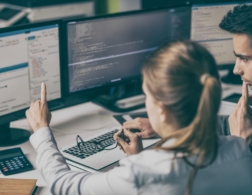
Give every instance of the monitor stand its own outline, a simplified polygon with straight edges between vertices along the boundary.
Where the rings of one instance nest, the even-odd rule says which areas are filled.
[[[240,85],[242,85],[242,81],[240,76],[234,74],[233,72],[234,71],[230,69],[227,75],[223,77],[221,77],[221,82],[223,82],[225,84]]]
[[[102,92],[101,95],[92,99],[92,102],[100,106],[104,107],[104,108],[113,112],[120,113],[130,112],[135,110],[140,109],[145,107],[145,96],[143,95],[142,86],[142,80],[141,78],[137,78],[120,85],[109,88]]]
[[[30,134],[30,132],[26,130],[14,128],[10,128],[10,123],[6,123],[1,125],[0,126],[0,147],[3,147],[17,145],[25,142],[29,140]]]
[[[116,99],[108,95],[102,95],[92,100],[92,102],[100,106],[104,107],[104,108],[113,112],[119,113],[123,113],[132,111],[146,107],[145,106],[145,97],[142,95],[134,96],[136,97],[131,97],[123,99]]]

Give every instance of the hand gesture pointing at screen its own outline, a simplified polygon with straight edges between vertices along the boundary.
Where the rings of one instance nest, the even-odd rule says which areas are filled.
[[[41,99],[31,103],[30,107],[26,112],[26,116],[29,123],[33,131],[35,132],[41,128],[44,127],[49,127],[50,122],[51,118],[51,114],[48,109],[46,97],[46,87],[45,83],[42,83],[41,86]]]

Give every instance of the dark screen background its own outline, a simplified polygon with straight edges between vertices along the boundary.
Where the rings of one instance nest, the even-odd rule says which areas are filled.
[[[189,39],[190,35],[190,8],[187,7],[173,9],[154,11],[146,13],[140,13],[132,15],[86,21],[82,22],[68,24],[68,56],[70,92],[82,90],[98,86],[115,81],[135,76],[140,74],[142,62],[148,57],[150,53],[154,51],[165,42],[177,39]]]

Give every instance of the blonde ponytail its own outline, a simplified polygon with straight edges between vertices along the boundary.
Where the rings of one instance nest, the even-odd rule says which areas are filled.
[[[216,102],[219,102],[221,95],[221,87],[219,81],[212,77],[208,74],[202,74],[200,81],[204,86],[196,116],[192,123],[189,127],[188,132],[191,132],[191,135],[194,135],[196,139],[193,140],[190,147],[191,151],[187,151],[193,154],[197,154],[198,158],[195,165],[193,170],[190,175],[186,191],[186,195],[189,195],[192,189],[193,181],[197,173],[198,169],[205,167],[213,163],[216,158],[218,151],[218,141],[216,129],[217,129],[217,117],[218,107],[215,106]],[[193,138],[188,137],[189,140]],[[207,163],[207,159],[210,159]],[[204,129],[204,131],[201,130]]]
[[[220,102],[221,94],[221,87],[219,81],[215,78],[207,74],[202,74],[200,81],[203,85],[203,88],[201,96],[199,105],[194,119],[189,126],[186,127],[171,133],[171,134],[156,145],[156,149],[160,149],[171,150],[178,152],[182,151],[190,155],[196,155],[198,158],[195,164],[189,162],[186,157],[182,157],[188,164],[194,168],[190,175],[186,191],[186,195],[189,195],[192,189],[193,181],[197,173],[198,169],[203,168],[211,164],[216,158],[218,152],[218,148],[217,125],[217,118],[218,106],[216,106],[216,102]],[[175,138],[177,140],[173,146],[164,148],[162,146],[165,142],[171,138]]]
[[[188,41],[184,42],[178,42],[170,43],[159,50],[143,65],[143,73],[146,86],[155,99],[163,103],[167,109],[171,110],[181,128],[172,132],[167,132],[168,136],[160,141],[155,147],[156,149],[169,150],[186,154],[183,158],[193,169],[190,175],[185,195],[189,195],[192,189],[194,179],[199,169],[209,165],[216,159],[218,148],[217,123],[217,115],[220,104],[221,96],[221,88],[215,62],[211,54],[204,48],[196,43]],[[177,141],[170,147],[163,147],[163,144],[173,137]],[[195,163],[192,163],[186,158],[193,155],[198,157]]]

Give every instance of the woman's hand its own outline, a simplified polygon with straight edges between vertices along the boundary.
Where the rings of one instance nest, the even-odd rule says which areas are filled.
[[[38,130],[43,127],[49,127],[50,122],[51,118],[51,114],[48,109],[47,105],[46,94],[46,86],[43,82],[41,85],[41,100],[37,100],[36,102],[31,103],[31,104],[30,108],[26,111],[26,116],[29,123],[33,131],[35,132]]]
[[[158,135],[152,128],[151,123],[150,125],[149,119],[145,118],[136,118],[136,119],[129,121],[128,121],[123,124],[123,128],[126,129],[136,129],[140,130],[140,133],[135,133],[141,136],[142,138],[146,138],[157,137]]]
[[[142,139],[140,135],[133,133],[129,130],[128,129],[124,129],[124,136],[128,138],[130,142],[128,143],[121,138],[119,136],[122,130],[116,133],[114,136],[115,141],[117,141],[121,148],[128,156],[133,154],[137,154],[141,152],[143,149]]]

